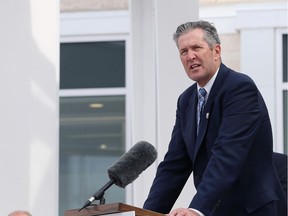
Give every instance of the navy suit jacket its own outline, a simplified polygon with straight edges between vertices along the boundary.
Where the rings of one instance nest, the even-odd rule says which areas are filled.
[[[287,181],[288,169],[287,165],[288,161],[288,156],[285,154],[274,152],[273,155],[273,160],[278,176],[283,189],[286,200],[287,202]]]
[[[284,201],[284,195],[272,161],[273,144],[270,120],[265,103],[254,82],[246,75],[236,72],[221,64],[219,71],[208,97],[201,119],[198,135],[196,122],[197,110],[197,87],[196,83],[191,86],[180,95],[177,105],[176,119],[168,149],[163,161],[159,164],[155,178],[148,197],[144,204],[144,208],[158,212],[166,213],[170,211],[184,186],[192,171],[197,192],[195,196],[191,195],[190,208],[194,208],[202,212],[207,216],[228,216],[247,215],[255,211],[271,201],[278,200]]]

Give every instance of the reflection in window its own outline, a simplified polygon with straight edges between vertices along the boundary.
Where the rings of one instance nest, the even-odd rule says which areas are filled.
[[[84,203],[89,198],[110,180],[107,173],[107,168],[115,163],[115,162],[125,151],[125,96],[95,96],[93,97],[62,97],[60,100],[60,165],[59,182],[60,210],[59,215],[63,215],[66,210],[70,209],[81,208]],[[105,192],[106,203],[119,202],[125,202],[125,190],[114,185]]]

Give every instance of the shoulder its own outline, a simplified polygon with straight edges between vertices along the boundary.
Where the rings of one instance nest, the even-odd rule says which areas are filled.
[[[221,89],[230,90],[234,90],[232,89],[239,90],[253,90],[253,88],[257,93],[258,89],[255,83],[251,77],[246,74],[242,73],[243,72],[238,72],[230,68],[229,68],[223,64],[221,64],[215,83],[218,83],[216,84],[224,88]]]
[[[230,68],[223,64],[221,64],[218,74],[220,76],[225,76],[225,79],[228,79],[229,81],[240,82],[246,82],[251,83],[255,85],[255,84],[251,77],[246,74],[245,73],[236,71]]]

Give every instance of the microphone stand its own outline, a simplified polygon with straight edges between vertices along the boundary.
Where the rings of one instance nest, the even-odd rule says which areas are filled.
[[[101,205],[105,204],[105,200],[104,195],[106,190],[113,185],[116,181],[117,180],[112,179],[107,183],[99,190],[89,199],[86,201],[82,208],[77,211],[79,212],[83,209],[91,205],[91,203],[95,200],[100,200],[100,205]]]

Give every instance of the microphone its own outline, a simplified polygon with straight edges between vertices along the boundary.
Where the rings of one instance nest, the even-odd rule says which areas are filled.
[[[153,145],[145,141],[140,141],[134,145],[131,149],[120,157],[115,163],[115,164],[108,168],[107,172],[110,179],[111,180],[107,183],[89,199],[85,203],[79,211],[89,206],[94,200],[98,200],[103,198],[104,193],[108,188],[114,184],[120,187],[125,188],[128,184],[133,182],[140,174],[156,160],[157,156],[157,152]]]
[[[133,146],[127,153],[123,155],[117,160],[115,164],[108,168],[108,174],[110,179],[115,181],[114,183],[118,186],[124,188],[130,183],[131,183],[148,167],[156,160],[157,156],[157,152],[155,148],[149,143],[145,141],[140,141]]]

